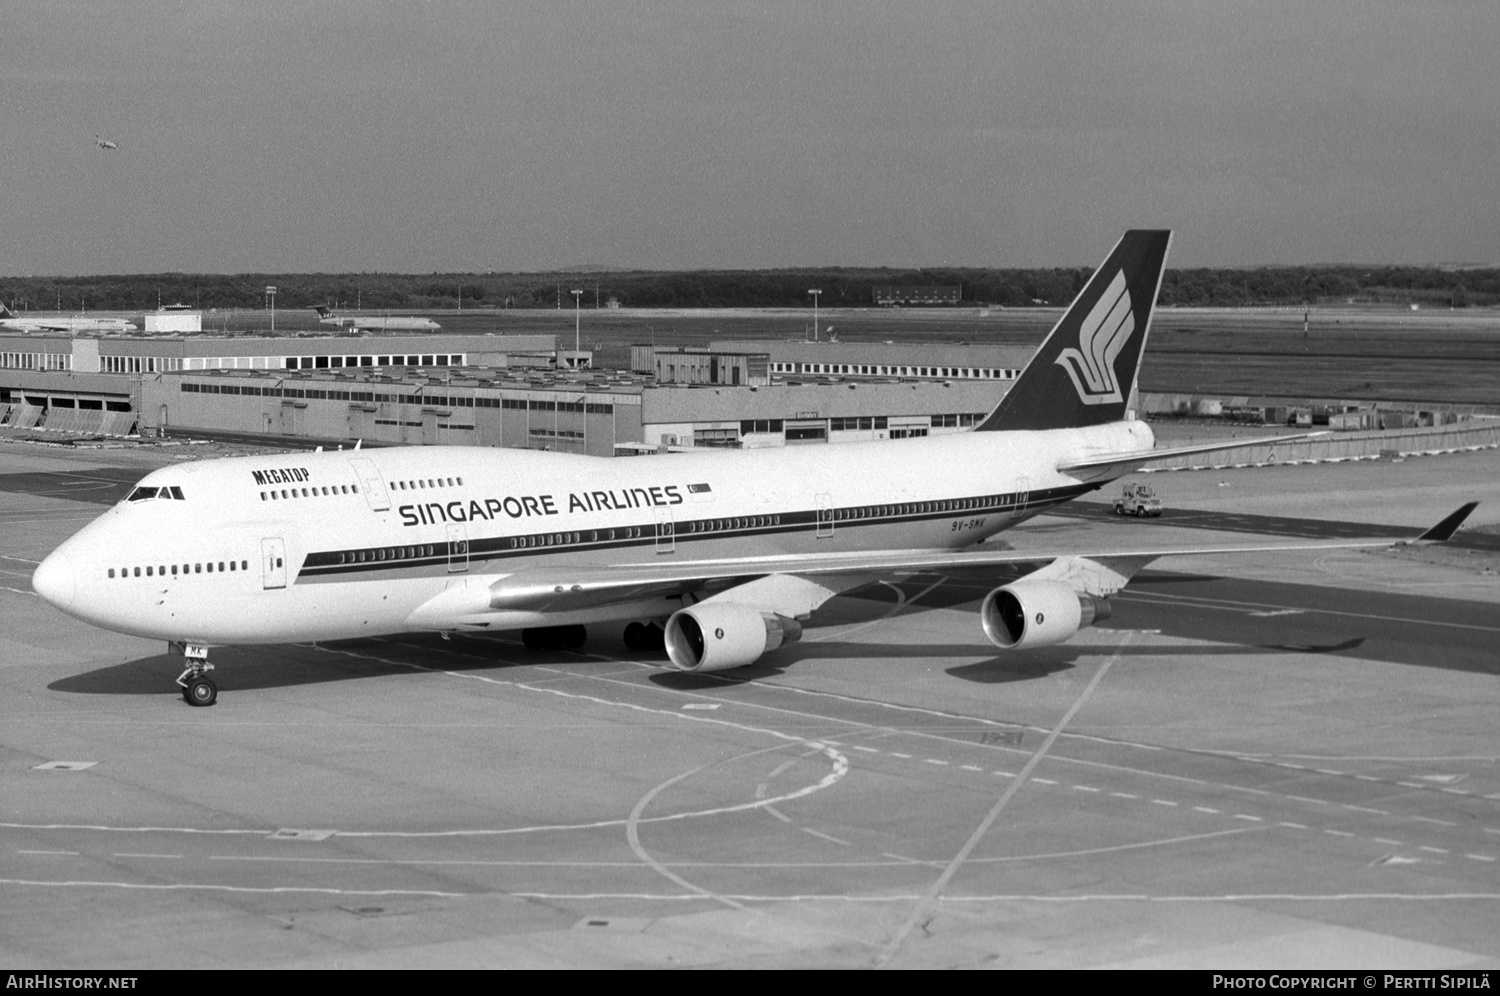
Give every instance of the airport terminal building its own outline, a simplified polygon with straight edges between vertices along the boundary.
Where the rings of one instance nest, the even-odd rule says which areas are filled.
[[[0,432],[196,435],[295,445],[474,445],[537,448],[602,455],[630,455],[706,447],[758,447],[917,437],[966,430],[991,409],[1030,351],[1006,347],[757,341],[712,344],[706,349],[660,349],[645,360],[633,354],[632,367],[648,361],[651,373],[576,369],[560,354],[555,336],[135,336],[0,335]]]

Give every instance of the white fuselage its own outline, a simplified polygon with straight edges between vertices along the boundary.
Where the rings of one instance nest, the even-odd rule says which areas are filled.
[[[442,328],[435,320],[424,318],[405,316],[371,316],[363,317],[341,316],[331,316],[320,320],[320,324],[369,331],[432,331]]]
[[[31,318],[10,317],[0,319],[0,328],[30,332],[46,331],[51,332],[125,332],[138,330],[139,326],[121,318],[63,317]]]
[[[537,451],[460,447],[415,447],[243,457],[184,464],[156,470],[141,481],[136,492],[69,539],[38,568],[33,585],[51,604],[94,625],[138,636],[201,644],[268,643],[336,639],[434,628],[415,611],[456,583],[471,584],[539,567],[671,563],[886,550],[943,550],[969,547],[1030,515],[1100,486],[1057,472],[1059,464],[1098,456],[1151,450],[1153,438],[1144,423],[1126,422],[1090,428],[1023,432],[973,432],[925,439],[605,459]],[[651,606],[617,604],[570,613],[494,612],[494,629],[641,617]]]

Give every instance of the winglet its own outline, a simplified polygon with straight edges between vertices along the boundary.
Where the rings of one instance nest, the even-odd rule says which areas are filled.
[[[1441,521],[1424,532],[1411,542],[1443,542],[1448,540],[1455,534],[1459,527],[1477,506],[1479,502],[1471,502],[1465,504]]]

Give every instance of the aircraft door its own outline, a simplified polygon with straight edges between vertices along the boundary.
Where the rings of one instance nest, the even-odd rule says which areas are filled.
[[[286,587],[285,546],[283,538],[263,538],[262,545],[263,589],[274,589],[281,589]]]
[[[832,538],[834,529],[833,505],[831,495],[826,493],[816,495],[816,538]]]
[[[1030,478],[1022,476],[1016,479],[1017,492],[1015,498],[1015,504],[1011,511],[1011,518],[1019,518],[1024,514],[1030,490]]]
[[[384,511],[390,508],[389,496],[382,478],[372,461],[366,458],[354,458],[349,461],[360,479],[361,485],[370,508],[375,511]]]
[[[462,523],[448,522],[447,530],[448,571],[452,573],[468,571],[469,558],[466,525]]]
[[[655,506],[656,536],[655,549],[658,554],[671,554],[675,552],[675,524],[671,506]]]

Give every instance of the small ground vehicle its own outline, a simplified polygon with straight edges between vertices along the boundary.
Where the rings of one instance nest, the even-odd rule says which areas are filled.
[[[1114,500],[1114,510],[1117,515],[1131,514],[1140,517],[1144,516],[1159,517],[1162,513],[1162,504],[1152,485],[1141,483],[1125,483],[1122,488],[1122,493]]]

